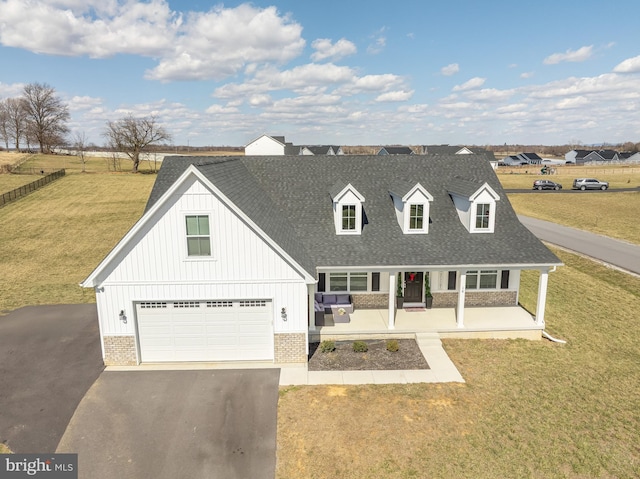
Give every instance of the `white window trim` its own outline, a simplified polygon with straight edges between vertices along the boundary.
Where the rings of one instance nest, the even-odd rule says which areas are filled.
[[[213,215],[211,211],[183,211],[182,214],[181,247],[183,254],[183,260],[188,262],[199,261],[216,261],[217,259],[215,256],[216,252],[213,246],[213,232],[212,217]],[[186,218],[190,216],[207,216],[209,220],[209,231],[210,255],[204,256],[189,255],[188,250],[186,223]]]
[[[496,205],[495,201],[488,201],[477,201],[471,203],[470,215],[470,232],[475,233],[493,233],[495,226],[495,219]],[[476,226],[477,216],[477,207],[482,204],[486,204],[489,205],[489,223],[487,228],[480,228]]]
[[[429,211],[429,203],[415,202],[410,202],[405,204],[405,226],[404,230],[405,234],[423,234],[428,233]],[[411,206],[423,206],[422,224],[422,228],[411,229]]]
[[[359,224],[361,224],[361,213],[359,210],[361,209],[361,205],[353,203],[339,203],[340,227],[340,234],[359,234]],[[355,214],[354,223],[354,229],[344,228],[344,212],[346,207],[354,207]]]

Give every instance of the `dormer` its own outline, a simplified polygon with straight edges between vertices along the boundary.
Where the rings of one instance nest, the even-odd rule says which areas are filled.
[[[333,187],[330,192],[333,204],[334,222],[337,235],[360,235],[362,232],[363,218],[363,205],[365,198],[349,183],[340,182]]]
[[[498,195],[486,182],[471,181],[456,176],[448,185],[448,192],[452,199],[461,222],[470,233],[493,233],[495,229],[496,203],[500,199]]]
[[[399,181],[390,187],[389,193],[392,198],[398,223],[404,234],[428,234],[429,222],[430,204],[434,199],[425,188],[419,183],[414,183],[403,181]]]

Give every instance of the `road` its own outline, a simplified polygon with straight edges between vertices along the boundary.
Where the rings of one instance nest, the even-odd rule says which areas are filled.
[[[633,273],[640,275],[640,246],[607,237],[529,217],[518,215],[519,221],[541,240],[558,246],[596,259]]]

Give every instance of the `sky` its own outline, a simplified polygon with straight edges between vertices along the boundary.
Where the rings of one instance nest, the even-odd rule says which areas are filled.
[[[243,146],[263,134],[282,136],[297,145],[544,144],[612,144],[640,140],[640,3],[636,0],[539,0],[530,3],[511,0],[293,0],[213,3],[205,0],[0,0],[0,99],[19,96],[24,85],[37,82],[51,86],[70,109],[72,134],[83,133],[89,141],[102,146],[106,122],[128,116],[153,116],[171,133],[173,144],[199,146]]]

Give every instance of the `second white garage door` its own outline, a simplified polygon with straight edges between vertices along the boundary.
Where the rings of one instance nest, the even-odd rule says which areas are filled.
[[[274,360],[274,341],[272,319],[272,306],[269,300],[211,301],[189,301],[143,302],[136,305],[141,358],[141,362],[220,361],[243,361]]]

